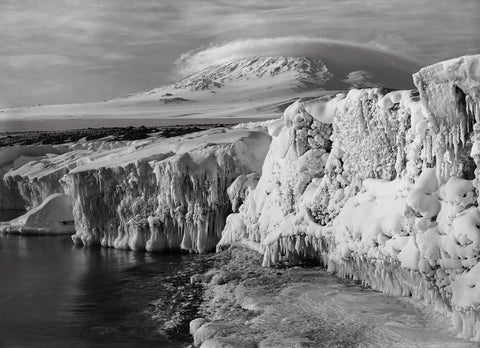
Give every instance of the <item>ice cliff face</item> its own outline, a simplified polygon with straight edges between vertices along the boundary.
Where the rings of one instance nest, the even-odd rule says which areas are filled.
[[[52,146],[11,146],[13,147],[4,148],[0,153],[0,178],[4,178],[0,182],[0,209],[22,209],[31,205],[29,201],[29,197],[22,195],[25,191],[22,184],[14,179],[10,179],[6,177],[7,173],[13,173],[19,168],[30,162],[43,158],[48,154],[59,154],[63,152],[61,148],[57,148]]]
[[[73,214],[75,219],[76,233],[73,237],[74,242],[86,245],[99,244],[105,246],[125,249],[157,251],[177,249],[183,249],[196,252],[204,252],[214,249],[224,225],[224,221],[231,209],[227,194],[227,188],[240,174],[260,173],[262,163],[271,139],[263,130],[228,129],[216,129],[183,137],[163,140],[137,146],[130,146],[76,167],[62,178],[63,189],[73,200]]]
[[[0,156],[0,178],[4,178],[0,182],[0,209],[31,209],[40,205],[46,198],[55,193],[63,193],[59,180],[67,173],[85,160],[89,161],[98,156],[103,156],[105,151],[125,146],[124,142],[115,141],[113,142],[93,141],[89,142],[51,146],[47,145],[14,146],[2,149]]]
[[[218,248],[234,244],[243,244],[264,254],[264,266],[286,261],[292,263],[309,258],[320,259],[332,272],[359,280],[375,289],[398,295],[410,295],[424,300],[452,316],[453,323],[464,337],[480,339],[480,228],[480,211],[478,207],[478,181],[480,113],[480,56],[466,56],[421,69],[413,78],[418,91],[390,91],[377,88],[357,90],[307,102],[296,102],[285,111],[284,118],[269,125],[272,142],[257,184],[231,186],[229,195],[234,200],[241,196],[243,202],[238,211],[228,217]]]
[[[155,137],[129,142],[94,141],[51,147],[12,147],[3,152],[2,168],[5,172],[1,188],[4,202],[17,202],[19,208],[26,208],[30,211],[21,217],[0,225],[0,232],[15,233],[76,233],[72,236],[73,242],[87,245],[100,244],[104,246],[126,249],[157,251],[183,249],[195,252],[205,252],[214,249],[231,209],[231,204],[227,194],[227,187],[239,176],[258,177],[271,140],[263,126],[248,129],[239,127],[234,129],[218,128],[173,138],[159,138]],[[59,209],[63,202],[70,215]],[[66,204],[65,199],[72,203]]]

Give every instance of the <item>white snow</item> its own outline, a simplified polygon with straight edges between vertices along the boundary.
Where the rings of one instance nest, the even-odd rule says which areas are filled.
[[[325,97],[306,102],[297,101],[285,110],[282,127],[277,123],[271,134],[273,139],[263,166],[262,174],[255,189],[248,191],[238,212],[229,216],[218,249],[233,244],[249,245],[263,253],[265,266],[283,262],[295,263],[308,257],[320,259],[332,272],[357,279],[378,290],[397,295],[411,295],[433,305],[443,313],[450,313],[455,327],[462,332],[462,337],[480,339],[480,294],[476,289],[479,275],[478,260],[480,249],[480,211],[477,205],[480,156],[478,148],[480,113],[480,56],[466,56],[422,69],[413,78],[419,91],[385,91],[377,88],[353,90],[330,99]]]
[[[321,57],[309,56],[286,57],[282,56],[259,56],[236,59],[208,67],[175,83],[102,102],[13,108],[0,110],[0,128],[7,130],[48,129],[53,130],[86,127],[96,124],[110,125],[121,122],[126,125],[141,125],[140,120],[149,124],[163,122],[186,124],[221,119],[223,123],[233,117],[242,118],[270,119],[280,116],[285,105],[295,98],[319,96],[329,90],[347,89],[358,82],[354,79],[348,79],[347,75],[353,70],[364,69],[367,73],[363,74],[364,84],[375,85],[369,82],[370,78],[385,85],[393,87],[410,85],[409,77],[415,68],[408,61],[378,52],[344,47],[333,55],[339,57],[338,62],[331,56],[326,64]],[[323,55],[329,55],[333,48],[331,46]],[[392,60],[396,62],[396,66],[391,65]]]
[[[226,188],[241,174],[260,173],[262,163],[271,141],[264,128],[248,129],[217,128],[180,137],[133,144],[103,154],[72,169],[61,181],[65,192],[73,198],[73,210],[76,226],[76,234],[72,236],[74,242],[86,245],[96,244],[124,249],[158,251],[181,248],[190,251],[205,252],[214,248],[231,207]]]
[[[238,243],[263,253],[263,265],[268,266],[283,262],[294,264],[307,258],[320,259],[332,272],[359,280],[375,289],[391,294],[413,296],[450,315],[462,337],[480,339],[480,295],[478,291],[480,240],[480,212],[478,205],[480,150],[480,56],[466,56],[421,69],[413,78],[418,91],[388,91],[381,88],[355,89],[313,99],[296,101],[286,108],[282,118],[254,125],[215,129],[170,139],[150,139],[111,146],[86,143],[74,145],[53,155],[21,153],[1,163],[9,189],[35,209],[24,226],[45,226],[40,218],[45,215],[54,226],[63,220],[48,212],[55,193],[65,193],[71,201],[75,227],[74,242],[135,250],[159,251],[180,248],[198,253]],[[140,103],[166,90],[160,89],[129,98]],[[19,156],[42,156],[32,161]],[[261,109],[258,98],[251,103]],[[224,115],[225,109],[211,109]]]
[[[30,210],[25,214],[12,220],[7,223],[0,222],[0,232],[7,233],[36,234],[70,234],[75,232],[72,210],[71,199],[67,196],[60,193],[49,195],[39,206]]]

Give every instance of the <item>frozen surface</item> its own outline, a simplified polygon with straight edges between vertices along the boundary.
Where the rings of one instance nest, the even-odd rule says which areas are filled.
[[[410,299],[386,295],[361,286],[350,281],[341,280],[329,274],[321,267],[266,268],[261,269],[261,256],[235,248],[217,255],[219,266],[200,277],[206,289],[200,317],[190,322],[190,330],[197,346],[206,347],[426,347],[476,347],[475,343],[455,338],[453,329],[445,329],[448,325],[448,319],[434,312],[430,308]]]
[[[390,91],[379,88],[356,90],[304,102],[295,102],[285,110],[283,118],[269,125],[272,142],[263,167],[262,174],[255,188],[249,188],[237,213],[229,215],[218,249],[234,244],[241,244],[263,253],[265,266],[286,262],[293,264],[307,258],[319,259],[332,271],[343,277],[351,277],[388,294],[413,296],[433,305],[439,311],[449,315],[462,337],[480,339],[480,291],[480,268],[478,262],[480,247],[480,212],[478,208],[478,180],[480,112],[480,56],[466,56],[424,68],[412,77],[419,91]]]
[[[70,234],[75,232],[72,210],[71,198],[61,193],[57,193],[49,196],[38,206],[30,210],[25,214],[12,220],[7,223],[0,222],[0,232],[27,234]]]

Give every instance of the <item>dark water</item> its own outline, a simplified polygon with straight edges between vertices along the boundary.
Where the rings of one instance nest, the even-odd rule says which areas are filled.
[[[183,331],[172,334],[161,330],[160,321],[152,319],[152,311],[156,311],[157,317],[167,318],[175,312],[175,307],[170,305],[177,293],[176,288],[188,281],[190,269],[186,271],[186,266],[191,267],[195,262],[195,256],[175,254],[157,254],[100,248],[86,248],[73,245],[68,236],[29,237],[0,235],[0,347],[185,347],[190,339],[183,323]],[[179,297],[178,302],[185,302]]]

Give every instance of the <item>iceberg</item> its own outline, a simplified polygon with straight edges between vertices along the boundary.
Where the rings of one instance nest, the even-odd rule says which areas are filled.
[[[25,214],[10,221],[8,223],[0,222],[0,232],[5,233],[32,234],[70,234],[75,232],[71,201],[69,197],[61,193],[57,193],[49,196],[38,206],[30,210]]]

